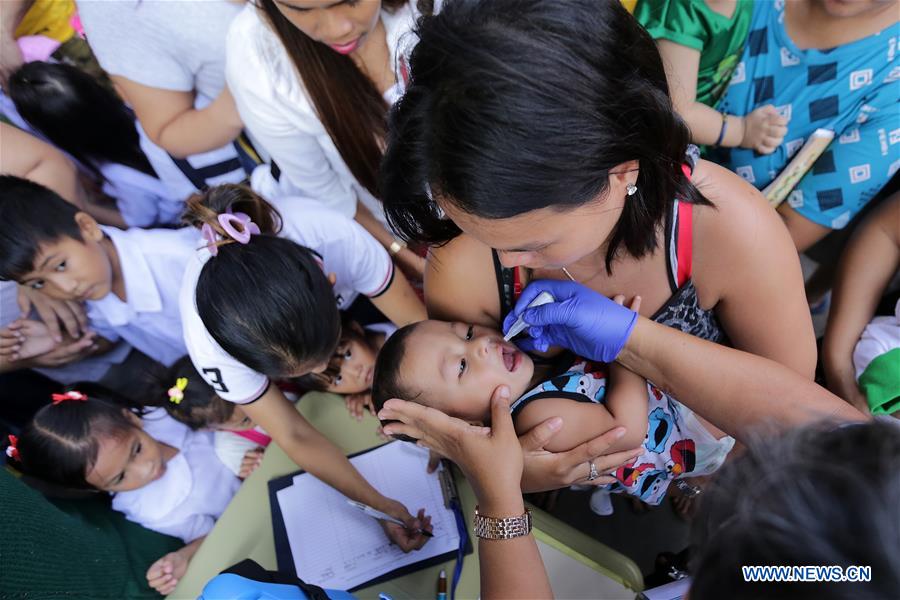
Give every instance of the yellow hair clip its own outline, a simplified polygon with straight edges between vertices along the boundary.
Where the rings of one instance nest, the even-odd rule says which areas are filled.
[[[175,404],[180,404],[184,397],[184,391],[186,388],[188,383],[188,379],[184,377],[177,378],[175,386],[168,389],[167,394],[169,398],[169,401]]]

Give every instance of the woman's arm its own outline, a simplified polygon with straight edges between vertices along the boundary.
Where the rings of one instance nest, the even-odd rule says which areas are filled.
[[[227,86],[212,103],[200,110],[194,108],[194,94],[190,92],[169,90],[147,86],[121,76],[113,76],[112,80],[121,96],[134,110],[144,130],[152,141],[176,158],[184,158],[191,155],[213,150],[228,144],[240,134],[243,125]]]
[[[498,518],[519,516],[526,512],[519,487],[523,468],[523,454],[513,427],[509,407],[509,388],[501,386],[494,391],[491,402],[492,428],[477,427],[426,406],[389,399],[379,417],[385,419],[400,419],[404,422],[386,425],[385,433],[405,433],[421,440],[421,445],[434,450],[453,461],[462,469],[475,494],[480,514]],[[528,535],[506,540],[478,540],[482,599],[517,598],[541,599],[554,597],[533,535]]]
[[[865,418],[860,412],[797,372],[768,359],[703,340],[640,317],[617,360],[626,367],[644,376],[654,384],[739,441],[748,441],[754,430],[760,427],[770,427],[782,431],[820,420],[858,421]]]
[[[374,238],[386,249],[390,252],[392,244],[401,242],[381,223],[377,220],[363,203],[357,200],[355,219]],[[402,249],[392,255],[393,260],[399,265],[406,274],[419,280],[424,276],[425,259],[415,253],[404,245]]]
[[[500,304],[496,278],[493,267],[491,248],[465,234],[461,234],[445,245],[431,248],[428,255],[424,279],[426,307],[430,318],[479,325],[497,329],[500,321]]]
[[[84,210],[84,204],[82,200],[76,167],[62,152],[31,134],[7,123],[0,122],[0,170],[5,173],[14,175],[40,184],[55,192],[67,201]]]
[[[0,123],[0,171],[21,177],[38,183],[59,194],[62,198],[93,216],[102,223],[122,228],[127,226],[115,205],[101,206],[91,195],[85,187],[76,167],[62,152],[27,132],[7,123]]]
[[[617,381],[615,385],[610,384],[606,403],[579,402],[568,398],[542,398],[528,404],[515,419],[516,432],[521,435],[554,416],[562,419],[562,428],[543,448],[551,453],[566,452],[616,427],[624,427],[626,433],[609,447],[609,452],[623,451],[640,446],[646,434],[648,417],[647,386],[643,379],[620,366],[620,372],[629,373],[633,378]]]
[[[7,88],[8,78],[23,62],[23,58],[15,37],[15,31],[33,2],[26,0],[6,0],[0,3],[0,39],[0,87]]]
[[[400,519],[406,523],[406,528],[381,522],[387,534],[402,550],[407,551],[421,547],[428,539],[417,531],[424,524],[411,515],[402,504],[381,494],[371,486],[352,465],[341,450],[306,421],[275,385],[271,385],[264,395],[255,401],[242,407],[248,416],[266,431],[296,464],[346,496]]]
[[[816,361],[815,338],[807,303],[798,255],[784,224],[758,191],[735,174],[706,161],[701,161],[694,178],[699,188],[716,206],[694,208],[694,247],[693,278],[703,307],[715,307],[715,312],[734,347],[773,360],[812,380]]]
[[[864,329],[873,316],[882,293],[900,266],[900,194],[894,194],[863,224],[845,249],[839,265],[822,351],[825,371],[829,389],[862,410],[868,410],[867,402],[857,385],[852,357],[854,349]]]
[[[384,292],[371,300],[374,305],[398,327],[427,319],[425,308],[418,296],[416,295],[408,281],[402,272],[395,271],[392,282]]]
[[[577,283],[544,280],[532,283],[523,293],[516,307],[516,314],[523,314],[530,325],[529,333],[539,345],[566,343],[581,348],[581,356],[617,361],[632,371],[643,376],[699,414],[740,441],[747,441],[755,428],[765,424],[783,430],[825,418],[854,421],[864,419],[861,413],[800,374],[771,360],[713,343],[646,319]],[[526,309],[528,301],[543,291],[550,291],[557,299],[556,303]],[[551,483],[554,474],[548,471],[545,483]]]

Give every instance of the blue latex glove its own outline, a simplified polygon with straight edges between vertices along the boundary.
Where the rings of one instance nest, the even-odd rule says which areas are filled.
[[[527,331],[530,337],[515,341],[522,350],[546,351],[550,346],[562,346],[585,358],[601,362],[613,362],[625,344],[637,320],[637,313],[584,286],[574,282],[553,280],[540,280],[532,283],[524,290],[512,312],[503,321],[503,331],[507,332],[520,314],[524,314],[525,322],[531,325]],[[556,302],[528,309],[528,304],[542,291],[547,291],[555,298]]]

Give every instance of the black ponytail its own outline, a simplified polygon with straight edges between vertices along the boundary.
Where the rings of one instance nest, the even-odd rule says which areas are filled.
[[[97,178],[102,179],[100,168],[104,163],[119,163],[154,176],[154,171],[140,147],[134,115],[117,95],[86,73],[71,65],[35,61],[23,65],[9,77],[9,94],[21,116],[55,145],[73,156],[83,165],[92,170]]]
[[[199,228],[206,224],[224,238],[218,244],[218,254],[206,262],[198,279],[195,298],[199,315],[209,333],[224,350],[245,365],[271,378],[280,378],[298,375],[297,371],[327,361],[337,346],[341,329],[339,315],[331,284],[322,270],[313,251],[289,240],[274,236],[281,228],[281,218],[276,209],[243,185],[220,185],[190,199],[183,221]],[[229,238],[218,222],[217,215],[230,211],[246,213],[260,228],[261,234],[252,236],[247,244],[237,243]]]

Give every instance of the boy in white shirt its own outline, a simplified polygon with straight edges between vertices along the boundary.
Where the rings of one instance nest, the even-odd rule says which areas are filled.
[[[17,281],[21,285],[29,286],[54,299],[87,303],[88,323],[100,336],[97,353],[106,351],[114,341],[124,340],[154,361],[169,365],[186,353],[182,335],[178,303],[178,294],[184,270],[197,245],[197,233],[189,228],[178,230],[120,230],[101,226],[91,217],[43,186],[13,176],[0,176],[0,279]]]

